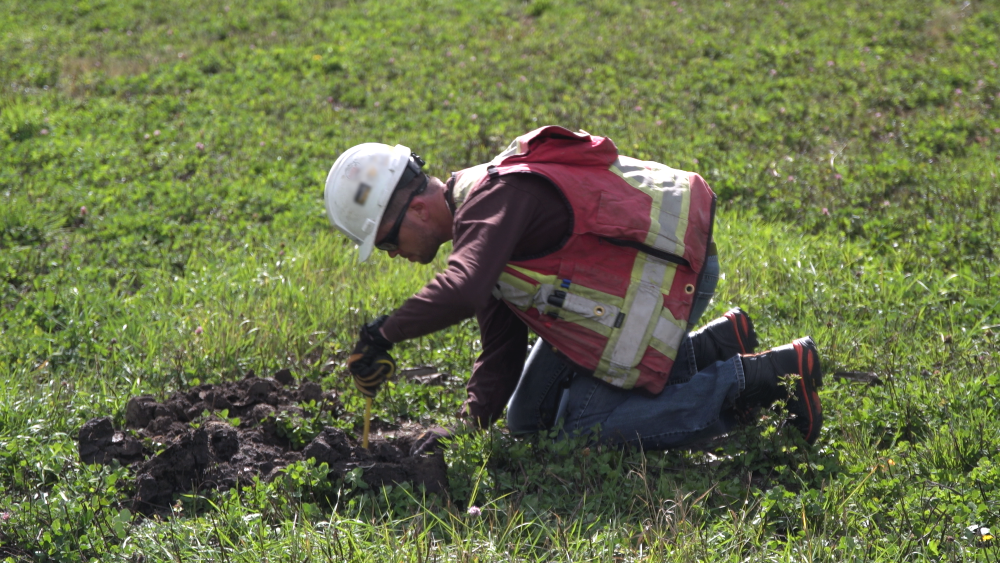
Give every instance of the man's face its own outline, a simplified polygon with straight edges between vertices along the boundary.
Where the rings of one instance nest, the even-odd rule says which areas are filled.
[[[435,240],[427,220],[426,203],[419,197],[411,202],[410,206],[404,211],[405,215],[399,231],[398,242],[398,249],[386,253],[391,257],[401,256],[412,262],[427,264],[433,260],[441,244]],[[384,217],[377,232],[376,241],[383,241],[390,231],[397,217]]]

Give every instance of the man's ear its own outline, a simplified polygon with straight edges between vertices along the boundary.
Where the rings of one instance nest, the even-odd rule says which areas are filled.
[[[415,213],[420,220],[426,222],[430,217],[429,208],[426,203],[427,202],[422,201],[420,197],[416,197],[410,204],[409,210]]]

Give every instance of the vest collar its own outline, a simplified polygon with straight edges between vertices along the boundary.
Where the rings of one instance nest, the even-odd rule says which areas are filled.
[[[456,212],[456,205],[454,199],[454,193],[455,175],[453,174],[449,178],[445,184],[445,199],[448,206],[451,211],[453,218]]]

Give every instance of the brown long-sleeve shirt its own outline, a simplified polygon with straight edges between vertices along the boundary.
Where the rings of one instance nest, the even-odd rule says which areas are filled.
[[[515,388],[524,365],[528,332],[526,325],[501,301],[491,295],[505,264],[510,261],[544,255],[559,248],[568,237],[572,227],[571,210],[558,189],[543,177],[525,173],[504,175],[475,191],[455,213],[453,225],[453,249],[446,269],[400,307],[382,326],[383,333],[392,343],[414,338],[443,329],[475,315],[480,326],[482,351],[475,364],[467,389],[466,414],[481,426],[487,426],[499,417]],[[447,187],[450,193],[454,181],[449,180]]]

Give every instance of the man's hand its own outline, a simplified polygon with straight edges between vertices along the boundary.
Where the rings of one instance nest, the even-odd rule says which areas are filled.
[[[348,369],[353,376],[355,385],[360,392],[368,397],[374,397],[382,383],[394,375],[396,368],[396,363],[387,352],[394,346],[381,333],[380,328],[388,317],[382,316],[363,326],[360,331],[359,339],[347,361]]]
[[[413,444],[410,451],[411,456],[417,456],[431,451],[440,446],[439,441],[445,439],[449,439],[454,435],[454,431],[440,426],[435,426],[430,428],[420,435]]]

